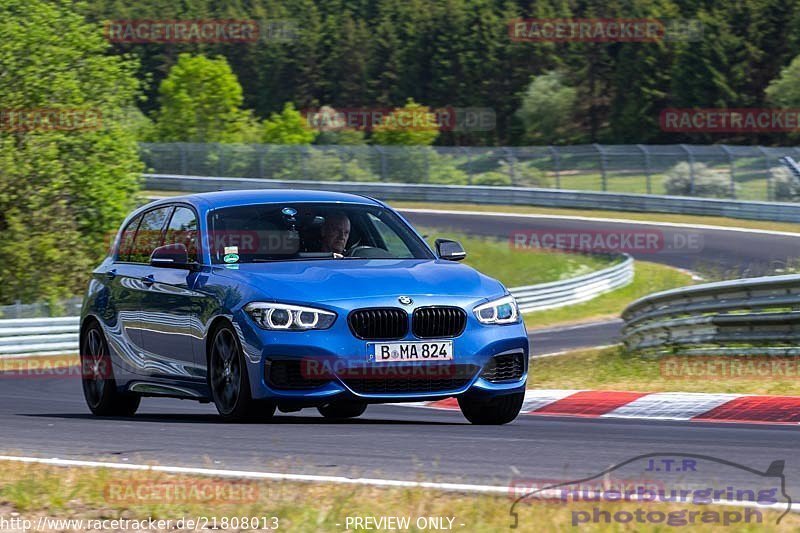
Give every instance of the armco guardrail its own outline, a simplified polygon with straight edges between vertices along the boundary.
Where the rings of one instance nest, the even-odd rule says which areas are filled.
[[[14,319],[6,320],[0,320],[0,357],[29,354],[54,354],[77,353],[78,346],[79,317],[60,317],[56,318]]]
[[[623,338],[627,349],[659,354],[676,353],[687,355],[800,355],[800,275],[784,275],[744,279],[706,284],[656,293],[632,302],[623,313],[624,321]]]
[[[624,286],[632,281],[634,274],[634,261],[632,257],[626,255],[622,261],[608,268],[566,280],[522,287],[511,288],[510,292],[515,296],[522,312],[536,311],[571,305],[589,300],[602,294]]]
[[[633,277],[634,269],[633,259],[627,255],[623,261],[608,268],[575,278],[549,283],[514,288],[509,290],[517,297],[523,312],[552,308],[582,302],[629,283]],[[79,317],[0,320],[0,357],[40,354],[77,353],[78,343]]]
[[[237,189],[300,189],[325,190],[368,195],[384,200],[447,202],[580,208],[595,209],[599,206],[609,210],[670,213],[694,215],[719,216],[744,219],[792,222],[800,222],[800,204],[776,202],[753,202],[717,199],[618,193],[562,190],[518,187],[445,185],[366,182],[294,180],[281,180],[192,176],[157,174],[145,174],[145,188],[152,190],[192,192],[206,192]]]

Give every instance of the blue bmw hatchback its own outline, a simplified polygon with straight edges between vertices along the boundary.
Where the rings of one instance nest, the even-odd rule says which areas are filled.
[[[80,336],[84,394],[90,410],[97,415],[134,415],[143,396],[174,397],[214,403],[221,416],[228,420],[269,419],[277,409],[287,413],[311,406],[330,419],[359,417],[370,403],[427,401],[455,396],[466,419],[475,424],[505,424],[516,418],[523,403],[528,364],[528,339],[515,300],[500,283],[459,262],[466,254],[458,242],[439,239],[433,251],[400,215],[381,201],[354,195],[315,191],[274,190],[217,192],[164,199],[142,207],[126,218],[108,257],[94,271],[82,309]]]

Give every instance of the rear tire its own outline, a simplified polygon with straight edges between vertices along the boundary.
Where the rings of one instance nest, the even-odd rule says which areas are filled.
[[[481,399],[466,397],[463,396],[458,398],[459,407],[467,420],[473,424],[480,425],[501,425],[506,424],[514,420],[518,415],[522,407],[525,396],[525,392],[521,392],[488,399]]]
[[[252,399],[246,362],[236,334],[231,327],[225,325],[216,329],[213,334],[210,349],[208,374],[212,398],[219,414],[225,421],[265,421],[271,419],[275,412],[276,406],[273,402]]]
[[[318,407],[318,411],[323,417],[331,419],[344,419],[355,418],[361,415],[365,412],[367,405],[365,402],[351,401],[337,401]]]
[[[81,339],[80,352],[82,386],[86,403],[93,414],[99,416],[120,416],[129,417],[135,414],[140,404],[141,399],[138,394],[119,391],[114,376],[108,345],[99,323],[93,322],[84,332]]]

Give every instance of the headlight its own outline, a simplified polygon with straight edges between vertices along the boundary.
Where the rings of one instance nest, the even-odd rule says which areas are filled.
[[[512,295],[508,295],[484,304],[479,305],[474,308],[474,313],[479,322],[486,324],[509,324],[519,322],[519,312],[516,301]]]
[[[254,302],[246,305],[244,309],[262,329],[302,331],[316,329],[327,329],[333,324],[337,316],[334,312],[308,307],[274,303],[260,302]]]

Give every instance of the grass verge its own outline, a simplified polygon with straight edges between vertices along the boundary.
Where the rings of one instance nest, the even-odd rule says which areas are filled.
[[[731,359],[699,359],[695,357],[668,357],[656,359],[626,353],[621,346],[607,348],[579,350],[551,358],[532,359],[528,387],[534,389],[586,389],[646,392],[675,392],[730,393],[765,395],[800,395],[800,381],[796,372],[787,374],[785,378],[774,376],[770,378],[758,374],[760,368],[756,365],[750,366],[747,360],[740,358],[731,365]],[[784,361],[786,368],[796,368],[800,358],[793,361]],[[737,369],[726,373],[725,368]]]
[[[693,280],[690,275],[674,268],[654,263],[636,261],[634,280],[628,285],[585,302],[560,308],[529,313],[523,315],[527,327],[531,330],[544,327],[617,318],[628,304],[639,298],[651,293],[675,288],[692,284]]]
[[[605,268],[617,261],[606,256],[556,252],[530,249],[521,250],[512,248],[507,241],[500,240],[495,238],[472,236],[443,229],[419,228],[420,233],[431,235],[428,239],[432,247],[436,238],[447,238],[460,241],[467,252],[467,257],[463,262],[482,272],[499,280],[508,287],[522,286],[570,278]]]
[[[83,520],[118,519],[136,520],[157,519],[175,521],[200,517],[216,518],[218,524],[227,517],[229,527],[235,517],[271,517],[278,517],[278,530],[309,532],[355,530],[351,518],[409,517],[411,524],[409,531],[423,531],[416,524],[417,519],[431,517],[453,518],[451,530],[482,532],[506,531],[511,523],[512,494],[491,496],[448,493],[425,489],[409,489],[284,482],[249,482],[147,472],[129,472],[106,469],[64,468],[7,462],[0,464],[0,512],[6,517],[16,516],[36,522],[39,518]],[[519,517],[519,531],[532,531],[544,525],[547,531],[575,531],[574,513],[583,511],[591,513],[596,507],[612,513],[624,510],[635,512],[638,507],[645,511],[678,512],[744,512],[739,509],[712,506],[601,503],[550,503],[535,501],[517,506]],[[664,526],[650,526],[634,523],[624,524],[585,524],[580,528],[595,531],[632,531],[663,530]],[[764,510],[762,524],[736,524],[736,531],[777,531],[778,513]],[[211,482],[223,489],[215,491],[211,500],[197,501],[202,488]],[[790,514],[782,521],[781,528],[800,528],[800,517]],[[705,532],[717,531],[721,524],[692,525],[693,530]],[[226,494],[246,495],[245,502],[232,503],[233,498],[219,498]],[[245,530],[254,528],[221,527],[222,530]],[[188,498],[169,498],[185,493],[195,496]],[[77,528],[61,525],[61,530]],[[161,499],[152,496],[161,493]]]
[[[552,208],[528,206],[489,205],[483,204],[449,203],[404,202],[389,202],[393,207],[398,209],[407,208],[475,211],[564,216],[579,216],[593,218],[611,218],[641,221],[677,223],[700,225],[708,225],[800,233],[800,224],[782,222],[760,221],[708,216],[633,212],[623,211]]]

